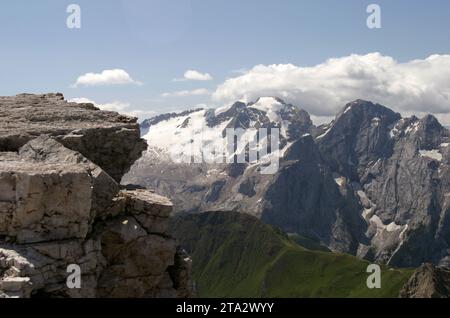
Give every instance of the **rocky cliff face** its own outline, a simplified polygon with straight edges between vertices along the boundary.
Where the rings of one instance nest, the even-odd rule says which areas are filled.
[[[118,182],[134,162],[146,148],[145,142],[140,139],[139,126],[135,119],[113,112],[99,111],[90,103],[83,104],[67,103],[61,94],[31,95],[27,93],[13,97],[0,97],[0,116],[2,120],[0,124],[0,151],[16,151],[31,139],[43,134],[50,135],[66,147],[79,152],[85,157],[100,167]]]
[[[173,204],[167,199],[147,190],[121,187],[118,182],[147,146],[139,136],[139,127],[135,119],[96,109],[93,105],[67,103],[61,94],[43,95],[24,95],[0,98],[0,297],[186,297],[190,295],[189,274],[190,262],[177,247],[176,242],[166,235],[166,227]],[[74,265],[81,270],[80,288],[69,288],[67,280]]]
[[[350,186],[360,199],[362,216],[367,225],[366,235],[368,242],[361,241],[357,254],[362,257],[398,266],[407,266],[416,267],[427,262],[449,266],[450,203],[449,172],[449,133],[431,114],[421,119],[415,117],[405,118],[380,105],[358,100],[345,106],[343,110],[329,126],[324,134],[315,139],[327,164]]]
[[[400,293],[400,298],[450,298],[450,271],[444,268],[434,266],[434,265],[427,263],[419,267],[402,289]]]
[[[274,175],[265,192],[262,207],[261,219],[267,223],[279,226],[289,233],[300,233],[321,242],[332,250],[343,251],[355,255],[360,241],[364,241],[364,234],[365,224],[359,215],[355,212],[359,210],[359,202],[354,192],[344,183],[336,180],[333,171],[326,165],[312,136],[308,135],[301,138],[288,149],[281,163],[279,171]]]

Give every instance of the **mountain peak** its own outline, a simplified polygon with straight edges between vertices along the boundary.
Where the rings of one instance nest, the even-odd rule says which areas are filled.
[[[392,142],[389,135],[389,128],[401,119],[401,115],[384,106],[367,101],[359,99],[345,105],[331,125],[326,126],[324,131],[316,138],[323,153],[327,153],[326,159],[333,170],[338,172],[353,179],[357,179],[357,170],[359,165],[364,165],[371,161],[388,156],[391,151],[390,147]],[[367,139],[372,141],[367,144]]]
[[[279,97],[275,96],[260,96],[253,102],[248,103],[248,106],[250,106],[254,104],[263,103],[277,103],[285,105],[287,105],[287,104],[284,100]]]
[[[424,125],[429,126],[436,126],[442,128],[442,127],[437,118],[431,114],[427,114],[420,120]]]
[[[342,110],[337,114],[337,118],[341,117],[344,114],[351,112],[362,112],[368,115],[375,114],[394,114],[396,113],[389,108],[380,104],[365,100],[358,99],[346,104]]]

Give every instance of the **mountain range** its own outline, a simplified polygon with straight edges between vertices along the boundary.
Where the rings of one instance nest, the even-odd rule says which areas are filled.
[[[236,211],[250,214],[291,234],[301,235],[335,252],[347,253],[366,260],[401,267],[417,267],[426,262],[450,266],[450,133],[431,114],[420,119],[414,116],[406,118],[384,106],[364,100],[356,100],[345,105],[330,124],[315,126],[307,112],[276,97],[262,97],[251,103],[236,102],[230,106],[217,109],[199,109],[178,113],[160,115],[144,121],[141,125],[141,134],[150,146],[122,181],[152,188],[171,199],[176,213],[196,213],[208,211]],[[261,174],[262,163],[183,163],[171,161],[170,150],[175,148],[182,152],[191,147],[193,137],[200,136],[208,143],[222,139],[227,128],[280,128],[280,166],[275,174]],[[202,156],[202,148],[194,148],[193,156]]]
[[[113,112],[101,111],[91,103],[67,103],[61,93],[40,95],[24,94],[0,98],[0,194],[0,297],[400,297],[450,297],[450,276],[448,251],[449,133],[433,116],[404,118],[384,106],[360,100],[347,104],[330,124],[315,126],[306,112],[277,98],[264,97],[247,104],[239,102],[216,110],[196,110],[157,116],[139,125],[135,119]],[[204,160],[211,144],[227,144],[228,130],[241,129],[249,143],[234,147],[223,157],[248,159],[249,163],[208,162]],[[67,282],[68,268],[79,266],[83,288],[71,288]],[[368,279],[373,263],[379,263],[381,288],[370,288]],[[173,161],[173,153],[191,156],[192,161]],[[268,159],[280,159],[275,169],[267,173]],[[256,158],[251,155],[255,148],[259,152]],[[264,143],[271,148],[262,151]],[[265,127],[271,134],[261,133]]]

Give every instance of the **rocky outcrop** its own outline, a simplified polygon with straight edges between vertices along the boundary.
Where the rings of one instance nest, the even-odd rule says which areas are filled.
[[[0,126],[0,231],[0,297],[189,297],[191,291],[189,280],[190,261],[177,246],[175,241],[166,234],[167,223],[172,209],[172,203],[167,199],[145,189],[122,188],[117,181],[140,154],[145,144],[139,137],[139,129],[134,120],[111,112],[102,112],[90,106],[65,103],[61,95],[21,95],[14,98],[0,98],[2,120]],[[76,272],[80,270],[80,286],[67,284]],[[25,111],[23,119],[18,117],[20,107]],[[121,167],[115,168],[115,162]]]
[[[450,271],[444,268],[438,267],[428,263],[426,263],[417,269],[403,288],[400,293],[400,298],[450,298]]]
[[[115,112],[99,111],[94,105],[89,103],[79,104],[66,102],[62,94],[49,94],[39,95],[23,94],[12,97],[0,97],[0,151],[16,151],[30,140],[42,134],[47,134],[53,137],[66,147],[79,152],[85,157],[100,167],[118,182],[131,166],[141,155],[142,151],[146,149],[146,143],[140,136],[139,126],[136,119],[121,115]]]

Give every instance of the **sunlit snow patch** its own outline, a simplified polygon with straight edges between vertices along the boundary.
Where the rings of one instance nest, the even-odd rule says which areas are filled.
[[[419,155],[422,157],[426,157],[434,160],[441,161],[442,161],[442,154],[436,149],[432,149],[434,150],[419,150]]]

